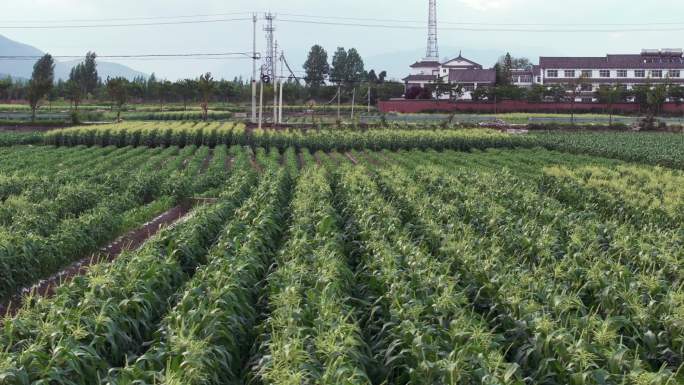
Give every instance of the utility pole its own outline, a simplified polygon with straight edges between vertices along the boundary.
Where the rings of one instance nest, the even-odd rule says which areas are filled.
[[[284,66],[283,62],[284,56],[284,51],[281,51],[281,54],[279,59],[280,61],[280,81],[279,96],[278,119],[278,123],[281,124],[283,123],[283,83],[283,76],[284,72],[283,70]]]
[[[277,117],[276,111],[277,93],[277,86],[275,57],[276,49],[274,36],[275,28],[273,24],[275,17],[276,16],[269,12],[265,14],[266,26],[263,28],[266,33],[267,51],[265,57],[265,74],[270,80],[273,85],[274,94],[273,111],[273,125],[275,125]]]
[[[369,81],[368,88],[368,106],[367,113],[370,114],[371,106],[371,85]]]
[[[252,87],[252,98],[251,102],[252,106],[251,117],[251,121],[253,124],[256,123],[256,92],[257,84],[256,86],[257,78],[257,62],[256,41],[257,19],[257,15],[255,12],[253,15],[253,41],[252,62],[253,66]]]
[[[355,94],[356,88],[353,88],[352,99],[351,116],[352,122],[354,118],[355,98]]]
[[[278,118],[278,93],[279,81],[277,73],[277,55],[278,45],[276,40],[274,45],[273,60],[273,118],[273,124],[274,126],[279,123]]]
[[[337,96],[338,100],[337,101],[337,121],[339,122],[341,119],[340,111],[341,105],[341,85],[338,85],[338,89]]]
[[[259,109],[258,128],[260,129],[262,128],[263,116],[263,103],[264,83],[262,79],[260,82],[260,92]],[[263,78],[263,66],[261,72]]]

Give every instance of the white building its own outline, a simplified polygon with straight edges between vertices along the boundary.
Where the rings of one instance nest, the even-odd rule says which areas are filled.
[[[684,53],[682,49],[665,49],[661,50],[644,50],[639,54],[610,54],[603,57],[540,57],[539,64],[528,70],[513,70],[511,83],[517,86],[530,88],[535,85],[551,86],[576,84],[579,89],[578,100],[590,101],[594,99],[595,92],[601,86],[618,84],[630,90],[636,85],[649,84],[684,84]],[[450,84],[462,86],[465,92],[460,99],[465,100],[471,99],[471,92],[479,87],[495,85],[496,75],[494,69],[484,69],[481,65],[460,56],[443,63],[435,61],[420,61],[411,65],[411,74],[404,79],[407,92],[411,87],[424,87],[440,79]]]
[[[610,54],[603,57],[541,57],[539,61],[540,77],[536,79],[536,83],[548,86],[559,84],[566,86],[573,83],[580,83],[581,98],[586,101],[593,99],[594,93],[598,88],[604,85],[619,85],[631,90],[635,85],[654,84],[684,84],[684,79],[681,75],[684,71],[684,59],[682,49],[645,50],[638,54]]]
[[[425,88],[427,85],[435,83],[440,77],[443,82],[455,85],[460,85],[464,92],[460,99],[466,100],[471,99],[471,94],[475,89],[485,86],[489,87],[494,85],[496,81],[496,74],[494,69],[483,69],[483,66],[460,55],[457,57],[442,63],[431,60],[422,60],[411,65],[411,74],[403,79],[407,91],[413,87],[418,87]],[[448,96],[443,96],[443,98],[448,98]]]

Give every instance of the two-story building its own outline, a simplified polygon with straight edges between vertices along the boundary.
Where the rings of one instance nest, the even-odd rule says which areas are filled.
[[[682,49],[664,49],[662,50],[644,50],[639,54],[610,54],[603,57],[540,57],[539,64],[541,77],[537,83],[544,85],[550,85],[559,84],[564,85],[577,84],[580,89],[580,97],[587,101],[593,98],[593,92],[603,85],[614,85],[618,84],[628,89],[632,89],[635,85],[673,83],[684,83],[684,58]]]
[[[459,54],[459,56],[441,63],[437,61],[420,61],[411,65],[411,74],[407,77],[403,79],[407,90],[413,87],[419,87],[423,88],[428,85],[435,83],[440,77],[443,82],[456,85],[460,85],[463,89],[463,94],[460,99],[471,99],[471,93],[479,87],[494,85],[496,80],[496,72],[492,69],[484,69],[482,65],[466,58]],[[444,95],[443,98],[448,98],[448,95]]]

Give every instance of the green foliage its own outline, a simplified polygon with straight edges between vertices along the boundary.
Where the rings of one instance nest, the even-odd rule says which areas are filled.
[[[319,45],[313,45],[309,53],[307,59],[303,66],[306,73],[306,78],[304,79],[309,86],[316,88],[325,84],[325,80],[330,72],[330,66],[328,63],[328,55],[324,48]]]
[[[55,65],[54,60],[50,54],[46,54],[34,64],[32,76],[28,84],[27,97],[32,113],[32,121],[35,120],[38,104],[49,92],[52,89],[54,80],[54,69]]]

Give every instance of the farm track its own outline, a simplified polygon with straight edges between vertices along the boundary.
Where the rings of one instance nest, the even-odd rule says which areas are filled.
[[[224,163],[224,168],[227,172],[228,171],[232,170],[234,163],[234,158],[232,157],[226,157],[226,159]]]
[[[200,175],[205,174],[205,173],[209,167],[214,156],[214,150],[210,149],[209,153],[205,158],[202,163],[199,173]]]
[[[350,152],[346,152],[345,154],[346,156],[352,164],[356,166],[359,163]]]
[[[78,276],[86,274],[90,266],[95,264],[112,262],[125,251],[135,250],[139,248],[150,238],[166,227],[174,225],[189,213],[191,205],[179,205],[163,213],[144,225],[121,236],[102,249],[97,253],[84,258],[48,278],[42,280],[30,287],[23,288],[8,301],[0,305],[0,317],[8,315],[14,316],[21,307],[26,296],[32,294],[42,297],[49,297],[53,295],[58,287]],[[202,203],[214,203],[211,201],[202,201]]]
[[[250,164],[253,169],[260,173],[260,174],[264,172],[263,168],[256,159],[254,155],[253,154],[250,158]]]

